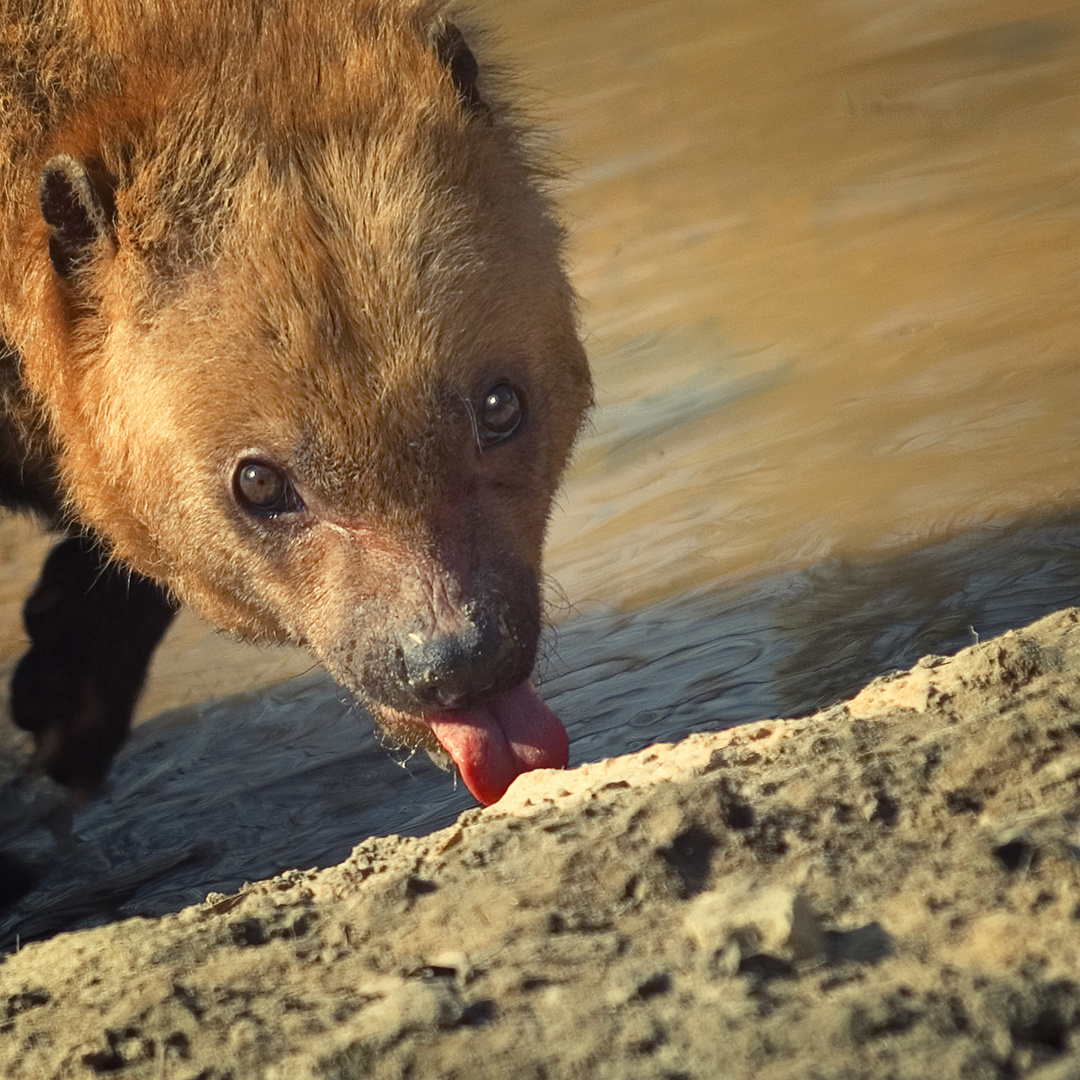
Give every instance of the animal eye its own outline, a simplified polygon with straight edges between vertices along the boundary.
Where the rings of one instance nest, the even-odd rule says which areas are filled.
[[[260,460],[246,459],[237,466],[234,478],[234,490],[238,503],[250,514],[260,517],[270,517],[286,513],[294,513],[303,509],[303,504],[296,492],[286,472],[278,466]]]
[[[516,433],[523,423],[525,412],[523,397],[515,387],[506,382],[501,382],[488,391],[484,397],[477,416],[477,428],[481,443],[485,448],[506,441]]]

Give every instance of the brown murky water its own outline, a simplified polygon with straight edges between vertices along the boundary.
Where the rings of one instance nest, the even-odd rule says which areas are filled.
[[[571,596],[633,605],[730,579],[811,564],[823,558],[905,550],[1000,518],[1075,507],[1080,497],[1080,16],[1075,5],[1024,0],[965,2],[878,0],[682,0],[670,3],[506,4],[498,11],[546,89],[556,90],[564,156],[578,164],[565,199],[573,222],[575,278],[584,298],[602,409],[568,488],[567,513],[555,524],[550,565]]]
[[[561,189],[601,407],[571,473],[550,533],[549,570],[566,597],[553,605],[564,618],[542,667],[545,693],[568,722],[576,761],[620,752],[691,730],[814,707],[879,671],[1023,622],[1080,594],[1080,14],[1074,4],[1021,0],[600,0],[485,1],[476,5],[547,121],[568,176]],[[21,781],[0,796],[22,851],[61,850],[65,861],[31,900],[53,923],[17,913],[0,931],[26,933],[115,911],[161,910],[277,868],[339,857],[367,831],[419,831],[447,821],[470,800],[417,759],[397,770],[332,686],[312,675],[217,705],[207,699],[262,686],[306,670],[306,659],[223,643],[190,618],[175,631],[157,665],[141,714],[187,705],[140,728],[103,799],[73,818],[26,808],[55,803]],[[17,651],[18,602],[32,579],[40,545],[18,524],[0,532],[0,610],[8,655]],[[120,884],[104,896],[89,887],[105,865]]]

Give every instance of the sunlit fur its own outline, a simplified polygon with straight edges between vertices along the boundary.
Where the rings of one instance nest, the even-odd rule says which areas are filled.
[[[493,597],[512,610],[523,571],[535,581],[550,503],[592,395],[561,256],[562,236],[543,191],[544,169],[481,58],[479,92],[491,113],[469,114],[434,48],[448,17],[441,3],[377,0],[7,0],[0,49],[0,336],[18,353],[34,405],[10,396],[27,431],[43,415],[53,436],[68,518],[92,527],[116,558],[166,585],[218,624],[249,638],[305,642],[358,693],[396,626],[451,628],[469,605]],[[115,181],[116,233],[102,236],[72,281],[63,282],[52,267],[36,193],[44,164],[57,154],[99,163]],[[256,521],[233,501],[231,473],[244,453],[267,457],[288,467],[310,512],[301,523]],[[520,436],[485,454],[476,445],[469,406],[504,377],[524,388],[529,416]],[[27,467],[50,452],[38,438]]]

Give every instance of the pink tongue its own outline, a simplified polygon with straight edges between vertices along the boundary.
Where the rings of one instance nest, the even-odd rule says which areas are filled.
[[[425,719],[436,738],[455,763],[466,786],[479,802],[489,805],[500,799],[515,778],[521,773],[539,768],[564,768],[568,761],[568,738],[560,720],[541,699],[532,685],[526,682],[480,706],[430,716]]]

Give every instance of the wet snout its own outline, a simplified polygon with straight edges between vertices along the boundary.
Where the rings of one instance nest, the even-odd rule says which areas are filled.
[[[479,700],[495,691],[522,679],[528,674],[513,634],[503,620],[484,611],[472,616],[456,633],[444,633],[415,630],[400,637],[397,668],[402,692],[421,708],[453,709]]]
[[[529,681],[540,637],[540,593],[535,569],[507,555],[463,567],[407,554],[386,560],[385,592],[380,599],[353,605],[342,629],[320,653],[330,671],[368,706],[384,737],[398,745],[427,748],[440,764],[452,763],[472,794],[484,805],[497,801],[520,773],[540,768],[564,768],[568,761],[566,730]]]

